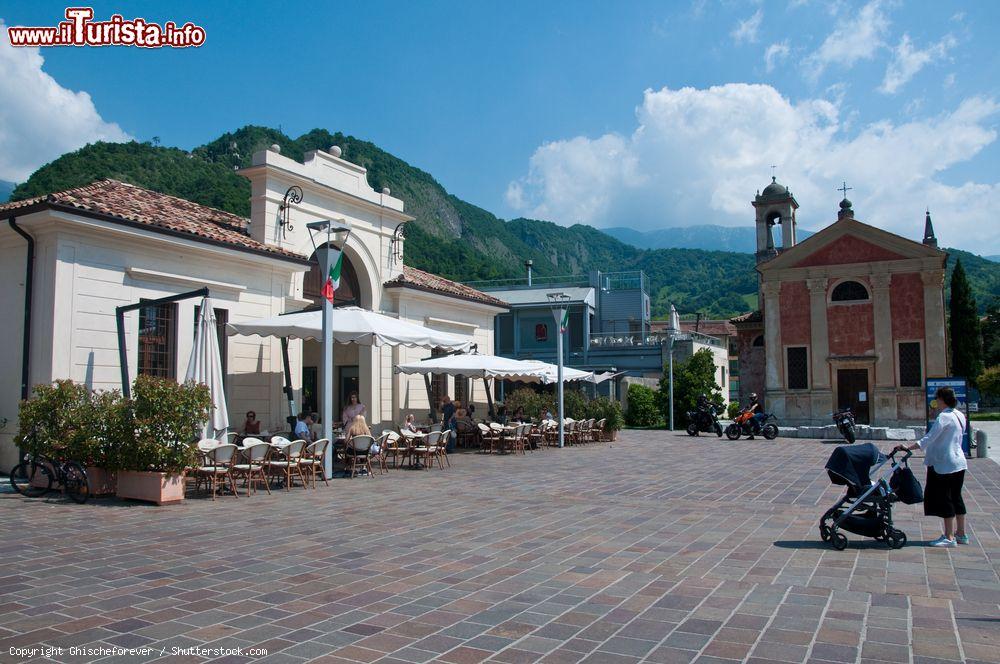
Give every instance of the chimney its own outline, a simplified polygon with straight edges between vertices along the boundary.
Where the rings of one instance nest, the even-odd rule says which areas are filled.
[[[533,262],[530,258],[523,263],[527,271],[527,284],[529,287],[532,286],[532,270]]]

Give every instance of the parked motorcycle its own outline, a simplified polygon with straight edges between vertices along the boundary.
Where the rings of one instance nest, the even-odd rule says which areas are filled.
[[[765,413],[759,423],[754,417],[754,414],[748,411],[742,411],[725,430],[726,437],[732,440],[737,440],[742,436],[754,436],[761,435],[768,440],[774,440],[778,434],[778,429],[775,416],[770,413]]]
[[[836,411],[832,416],[835,423],[838,429],[846,441],[851,444],[855,443],[856,439],[855,420],[854,415],[850,407]]]
[[[700,432],[714,433],[720,438],[723,434],[723,430],[717,416],[725,410],[721,404],[711,403],[706,407],[687,412],[687,416],[689,423],[686,430],[689,436],[698,436]]]

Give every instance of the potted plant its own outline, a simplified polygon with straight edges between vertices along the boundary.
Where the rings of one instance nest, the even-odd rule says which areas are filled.
[[[625,422],[620,403],[605,396],[599,396],[588,403],[588,415],[596,420],[605,419],[604,434],[607,441],[615,441],[619,430],[623,428]]]
[[[39,385],[33,388],[33,398],[21,402],[19,409],[19,433],[16,441],[20,449],[35,456],[45,456],[55,460],[73,460],[84,466],[87,471],[90,493],[95,496],[115,493],[115,472],[117,464],[116,437],[106,416],[108,407],[121,399],[117,392],[95,392],[70,380],[61,380],[49,385]]]
[[[180,502],[184,497],[184,471],[197,463],[197,450],[191,443],[196,438],[212,407],[210,394],[205,386],[192,383],[179,384],[173,381],[140,375],[134,383],[133,396],[122,412],[124,434],[120,450],[121,468],[118,474],[117,497],[149,501],[160,505]]]

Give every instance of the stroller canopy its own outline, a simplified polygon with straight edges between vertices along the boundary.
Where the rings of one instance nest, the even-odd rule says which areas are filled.
[[[867,487],[871,485],[869,474],[873,466],[884,461],[885,457],[873,443],[864,443],[855,445],[841,446],[836,448],[831,455],[825,467],[833,484],[851,486],[855,488]]]

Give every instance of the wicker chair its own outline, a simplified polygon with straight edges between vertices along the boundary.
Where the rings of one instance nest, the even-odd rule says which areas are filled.
[[[231,474],[235,477],[240,477],[244,479],[247,490],[247,496],[251,496],[251,489],[256,490],[256,485],[262,484],[270,495],[270,490],[268,480],[264,472],[265,466],[272,449],[270,445],[261,441],[243,447],[240,456],[231,466]]]
[[[317,486],[316,477],[323,478],[325,484],[329,486],[325,471],[325,461],[326,451],[330,443],[329,439],[322,438],[306,446],[299,463],[304,472],[312,481],[313,489]]]
[[[229,484],[234,496],[239,497],[233,474],[233,462],[239,449],[236,445],[218,445],[208,452],[204,464],[196,469],[196,476],[208,479],[211,485],[212,499],[215,500],[220,480]]]
[[[292,482],[293,470],[297,473],[304,488],[307,486],[305,476],[302,470],[301,459],[307,442],[303,440],[295,440],[286,445],[279,447],[272,445],[272,452],[265,466],[272,475],[278,474],[283,477],[286,492],[290,490]]]
[[[371,456],[371,448],[375,441],[373,437],[369,435],[360,435],[352,437],[346,444],[345,457],[347,464],[347,474],[352,478],[357,476],[359,469],[367,471],[369,477],[372,477]]]

